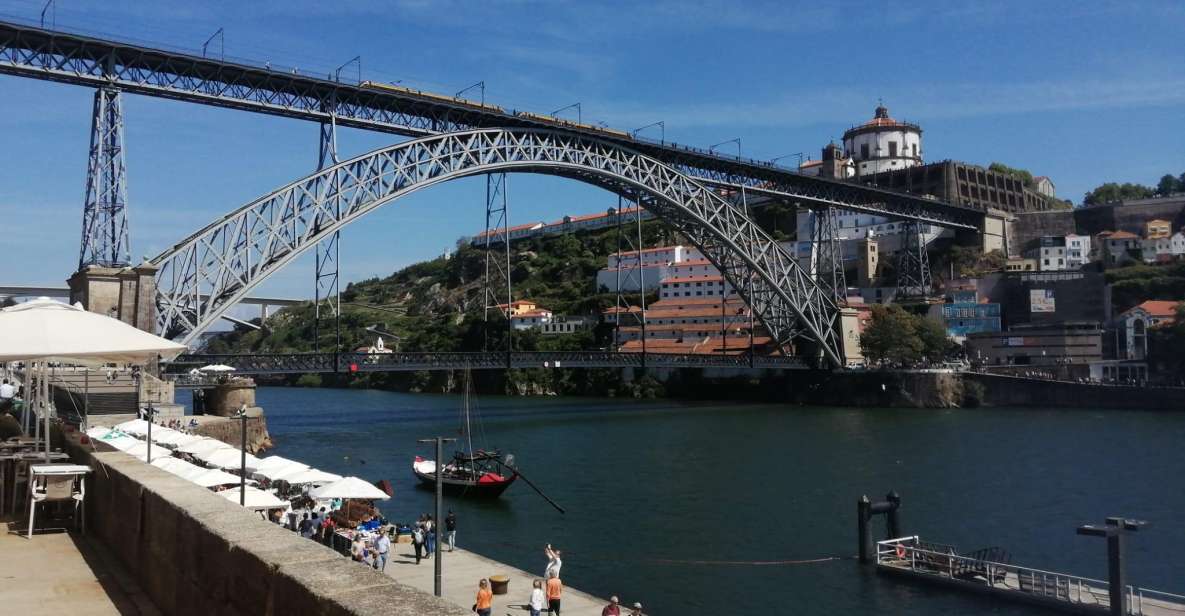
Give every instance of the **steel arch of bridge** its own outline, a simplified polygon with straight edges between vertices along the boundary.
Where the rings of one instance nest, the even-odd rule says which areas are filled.
[[[188,343],[259,283],[324,238],[379,207],[422,188],[453,179],[493,172],[529,172],[565,176],[629,196],[684,234],[716,266],[735,289],[748,289],[747,301],[770,333],[788,353],[792,342],[803,343],[833,367],[844,365],[836,306],[786,251],[733,205],[697,181],[652,158],[608,142],[546,129],[483,129],[423,137],[378,150],[338,164],[291,183],[222,217],[152,260],[157,269],[159,331]]]

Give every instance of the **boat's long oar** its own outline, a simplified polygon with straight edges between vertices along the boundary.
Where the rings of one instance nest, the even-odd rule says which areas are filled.
[[[562,514],[566,514],[565,510],[550,498],[539,488],[517,469],[512,469],[515,474],[525,482],[544,499]]]

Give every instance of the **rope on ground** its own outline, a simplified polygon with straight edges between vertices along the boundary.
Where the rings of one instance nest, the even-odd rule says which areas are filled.
[[[689,565],[728,566],[732,565],[739,566],[779,566],[813,564],[849,559],[853,557],[832,556],[812,559],[755,561],[696,560],[660,559],[656,559],[649,561],[656,564]]]

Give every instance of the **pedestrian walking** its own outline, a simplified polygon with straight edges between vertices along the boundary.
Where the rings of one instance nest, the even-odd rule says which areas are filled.
[[[560,574],[560,570],[562,566],[561,551],[555,549],[548,543],[545,548],[545,553],[548,559],[548,564],[545,570],[544,579],[550,579],[553,573],[558,578]]]
[[[601,616],[620,616],[619,600],[617,596],[611,596],[609,604],[603,608]]]
[[[639,602],[635,602],[629,616],[642,616],[642,604]]]
[[[449,547],[449,552],[453,552],[455,548],[456,528],[456,515],[451,509],[445,519],[445,526],[447,542]]]
[[[420,564],[424,542],[424,533],[422,524],[418,523],[413,527],[412,536],[413,546],[417,565]]]
[[[312,538],[313,534],[313,523],[310,518],[310,514],[306,512],[303,517],[299,525],[299,531],[302,537],[307,538]]]
[[[387,563],[389,550],[391,546],[390,540],[386,533],[380,532],[375,542],[375,549],[376,555],[374,561],[374,568],[379,571],[383,572]]]
[[[434,522],[431,516],[427,516],[425,521],[426,557],[431,558],[436,548],[436,539]]]
[[[487,579],[481,579],[479,582],[479,588],[476,595],[476,600],[473,609],[479,616],[490,616],[492,609],[492,593]]]
[[[552,573],[547,581],[546,590],[548,605],[548,612],[549,616],[560,616],[561,598],[563,587],[557,573]]]
[[[542,580],[537,579],[533,581],[533,587],[528,604],[530,611],[530,616],[540,616],[546,602],[546,598],[544,593]]]

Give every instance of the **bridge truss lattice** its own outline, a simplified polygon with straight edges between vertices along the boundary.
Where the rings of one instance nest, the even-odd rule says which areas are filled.
[[[459,177],[502,172],[530,172],[562,176],[593,184],[637,202],[688,238],[721,272],[734,289],[745,289],[746,299],[767,330],[785,352],[821,359],[828,365],[843,366],[837,306],[798,263],[739,208],[694,179],[657,160],[612,143],[554,130],[512,129],[483,129],[425,137],[381,149],[327,168],[270,193],[224,216],[151,260],[158,269],[158,320],[161,333],[189,342],[262,281],[316,243],[377,208],[414,191]]]

